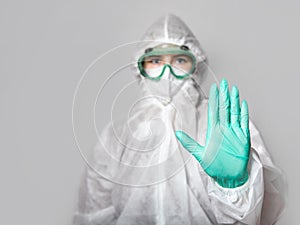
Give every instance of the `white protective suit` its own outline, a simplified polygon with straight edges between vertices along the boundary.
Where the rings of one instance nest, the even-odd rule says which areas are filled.
[[[264,145],[259,133],[250,120],[251,146],[250,160],[248,164],[249,180],[241,186],[236,188],[224,188],[220,186],[204,172],[198,161],[187,152],[176,139],[175,130],[183,130],[204,146],[207,126],[207,106],[208,100],[204,97],[200,87],[205,72],[200,63],[192,79],[184,81],[174,81],[174,86],[179,84],[180,90],[171,92],[171,104],[162,104],[159,98],[150,96],[154,94],[168,95],[163,90],[160,94],[159,85],[151,86],[151,81],[139,76],[141,87],[144,91],[146,97],[136,104],[127,121],[113,121],[104,128],[90,160],[90,165],[86,168],[80,188],[78,208],[74,217],[74,224],[81,225],[106,225],[113,224],[120,225],[157,224],[161,225],[232,224],[274,224],[278,219],[284,208],[284,198],[282,186],[282,174],[274,165]],[[148,41],[140,45],[137,57],[141,55],[148,46],[153,47],[157,41],[172,44],[188,46],[200,62],[208,60],[195,37],[185,24],[177,16],[169,15],[160,19],[150,27],[143,39]]]

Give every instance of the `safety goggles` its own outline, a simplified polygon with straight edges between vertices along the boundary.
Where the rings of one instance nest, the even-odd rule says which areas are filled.
[[[164,73],[166,69],[169,69],[171,74],[178,79],[183,79],[193,74],[195,70],[196,60],[195,56],[190,52],[188,46],[173,46],[169,47],[165,47],[151,48],[146,49],[145,54],[141,56],[138,60],[138,67],[142,76],[154,80],[160,80]]]

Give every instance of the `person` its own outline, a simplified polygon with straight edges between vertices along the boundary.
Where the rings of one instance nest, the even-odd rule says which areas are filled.
[[[183,224],[187,225],[200,224],[273,224],[277,222],[284,208],[283,178],[281,172],[274,164],[257,129],[249,119],[248,106],[245,100],[240,103],[238,87],[233,86],[230,92],[228,82],[224,78],[220,83],[220,87],[212,83],[208,98],[203,88],[207,79],[208,58],[194,35],[179,17],[169,14],[157,20],[147,31],[137,51],[133,70],[138,76],[139,84],[145,95],[143,99],[137,102],[128,119],[120,122],[111,121],[102,131],[92,156],[83,176],[80,188],[78,206],[73,219],[74,224],[115,224],[119,225],[152,224]]]

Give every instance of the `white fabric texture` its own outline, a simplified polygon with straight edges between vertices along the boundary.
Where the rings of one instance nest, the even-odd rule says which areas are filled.
[[[126,121],[112,121],[103,129],[98,143],[95,148],[83,175],[79,193],[78,207],[73,219],[74,225],[98,225],[102,224],[131,225],[143,224],[172,225],[183,224],[188,225],[205,224],[274,224],[278,219],[284,208],[283,180],[282,173],[273,163],[271,158],[264,145],[259,133],[250,120],[251,148],[250,159],[248,164],[249,180],[243,185],[236,188],[224,188],[220,186],[204,172],[199,163],[178,142],[175,136],[175,130],[183,130],[204,146],[206,136],[208,100],[201,95],[201,84],[203,71],[199,66],[192,79],[188,79],[174,84],[180,87],[177,91],[171,93],[171,99],[165,101],[155,95],[160,85],[147,85],[150,81],[140,76],[140,84],[145,93],[146,98],[137,105]],[[177,17],[173,15],[167,15],[156,22],[146,33],[142,40],[153,40],[152,45],[149,41],[137,52],[137,56],[142,54],[146,47],[153,46],[156,41],[181,45],[187,45],[200,62],[207,59],[196,38],[183,22]]]

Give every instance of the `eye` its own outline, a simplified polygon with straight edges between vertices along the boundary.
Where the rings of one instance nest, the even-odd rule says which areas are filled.
[[[155,56],[150,56],[152,57],[147,57],[144,62],[148,64],[153,65],[161,64],[162,62],[162,61],[161,57]]]
[[[177,58],[176,61],[176,63],[180,64],[187,63],[187,60],[184,58]]]
[[[153,58],[149,61],[153,64],[158,64],[162,61],[158,58]]]

